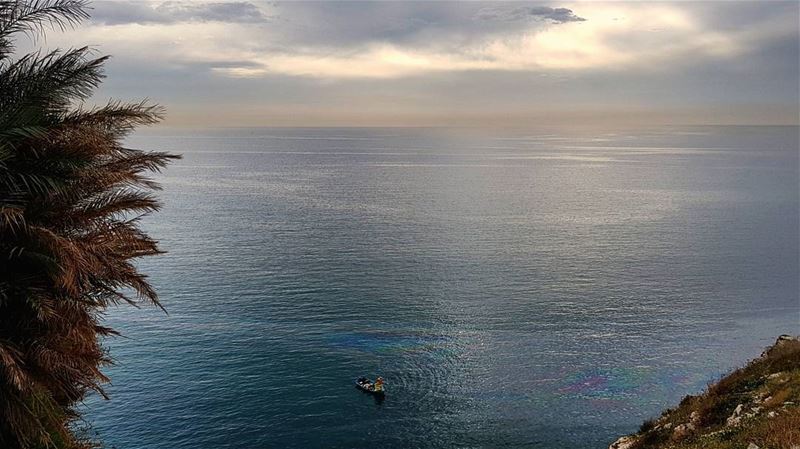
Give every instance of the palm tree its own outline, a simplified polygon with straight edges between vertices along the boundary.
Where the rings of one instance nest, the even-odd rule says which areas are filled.
[[[13,37],[20,34],[38,35],[47,27],[66,28],[87,18],[86,0],[0,0],[0,447],[9,449],[49,447],[66,448],[88,447],[93,444],[70,430],[79,415],[75,407],[91,390],[103,395],[102,384],[107,380],[100,369],[111,361],[99,339],[116,333],[101,324],[105,308],[120,303],[160,305],[155,291],[131,262],[138,257],[159,254],[158,243],[139,229],[139,218],[160,208],[152,192],[159,188],[146,174],[162,169],[175,156],[164,153],[149,153],[123,147],[121,140],[137,126],[158,122],[162,110],[150,104],[113,102],[87,110],[81,106],[101,81],[105,57],[93,57],[89,48],[14,56]]]

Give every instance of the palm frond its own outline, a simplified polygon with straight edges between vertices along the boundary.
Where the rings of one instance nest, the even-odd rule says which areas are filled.
[[[89,18],[87,10],[88,4],[87,0],[36,0],[32,1],[12,0],[0,0],[0,38],[5,38],[14,33],[21,32],[25,33],[40,32],[46,26],[51,26],[63,30]]]
[[[84,47],[63,52],[58,50],[42,55],[38,53],[28,54],[4,68],[0,73],[0,128],[5,129],[20,128],[20,115],[25,113],[46,119],[40,126],[50,124],[57,114],[66,114],[68,107],[76,101],[88,98],[103,79],[102,67],[108,56],[93,58],[91,49]]]
[[[103,78],[104,57],[97,57],[89,47],[11,57],[13,33],[39,34],[45,27],[66,28],[87,17],[85,0],[0,0],[0,448],[18,449],[33,447],[60,449],[81,449],[89,446],[73,432],[72,423],[81,416],[74,406],[92,390],[105,397],[102,386],[108,380],[101,369],[111,361],[99,338],[117,333],[101,324],[106,308],[118,304],[161,306],[157,293],[135,262],[139,258],[162,253],[157,241],[141,230],[139,218],[161,207],[153,193],[160,186],[147,175],[161,170],[178,155],[125,148],[120,141],[138,126],[153,124],[163,118],[163,109],[149,102],[125,103],[116,100],[88,110],[78,106],[91,96]]]

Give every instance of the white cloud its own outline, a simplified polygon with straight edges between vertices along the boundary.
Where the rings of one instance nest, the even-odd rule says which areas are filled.
[[[601,70],[649,67],[658,64],[673,66],[699,59],[736,57],[746,52],[755,42],[785,31],[769,26],[741,31],[722,32],[709,29],[694,17],[675,6],[638,4],[634,5],[617,4],[611,5],[586,4],[581,6],[581,14],[588,20],[570,22],[509,35],[492,35],[467,47],[449,49],[446,42],[422,47],[401,46],[388,43],[375,43],[361,48],[336,50],[308,48],[296,53],[255,54],[247,67],[228,67],[216,69],[220,73],[237,77],[254,77],[272,73],[325,78],[391,78],[435,72],[475,70],[546,71]]]
[[[761,22],[744,29],[716,30],[681,4],[621,3],[579,3],[568,7],[585,20],[567,21],[544,26],[540,23],[506,33],[490,33],[467,42],[444,35],[427,44],[398,43],[387,40],[376,40],[355,44],[327,45],[323,42],[298,46],[284,41],[279,28],[249,23],[204,22],[94,24],[71,33],[65,39],[75,45],[91,42],[102,43],[101,51],[144,61],[159,61],[167,65],[203,65],[219,75],[233,77],[259,77],[273,74],[327,79],[396,78],[453,71],[530,71],[534,72],[604,70],[659,69],[673,68],[700,60],[735,58],[757,48],[762,41],[795,32],[795,28],[782,23]]]

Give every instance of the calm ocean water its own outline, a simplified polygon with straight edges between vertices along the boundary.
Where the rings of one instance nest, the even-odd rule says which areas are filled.
[[[726,371],[755,356],[780,333],[800,333],[799,267],[798,127],[705,127],[643,130],[628,133],[409,129],[323,129],[147,130],[129,139],[133,147],[182,153],[185,157],[162,174],[164,211],[146,220],[146,227],[170,253],[141,262],[168,310],[120,308],[110,311],[107,322],[125,335],[107,343],[119,364],[108,369],[112,401],[88,400],[88,416],[105,442],[123,449],[327,448],[601,448]],[[386,377],[389,394],[382,404],[355,389],[351,381],[361,374]]]

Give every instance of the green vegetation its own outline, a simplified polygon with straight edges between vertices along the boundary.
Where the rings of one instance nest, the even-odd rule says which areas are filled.
[[[14,56],[14,39],[26,35],[39,38],[45,29],[71,27],[87,17],[84,0],[0,0],[0,447],[4,449],[31,448],[82,448],[94,445],[71,430],[79,415],[75,407],[91,390],[103,394],[101,386],[106,380],[100,369],[111,361],[99,338],[116,333],[102,324],[102,315],[108,306],[124,302],[159,304],[156,293],[133,264],[133,259],[160,253],[156,242],[139,229],[139,218],[160,208],[151,192],[158,187],[145,174],[162,168],[174,156],[162,153],[147,153],[122,147],[121,139],[138,125],[151,124],[159,119],[159,108],[143,103],[128,104],[116,102],[88,110],[77,106],[89,98],[102,79],[102,68],[107,57],[94,57],[89,48]]]
[[[744,367],[733,372],[710,386],[702,395],[684,397],[678,407],[666,411],[657,419],[645,422],[637,434],[618,440],[611,448],[620,449],[672,448],[677,449],[741,449],[758,447],[764,449],[800,449],[800,341],[787,336],[783,336],[761,356]]]

